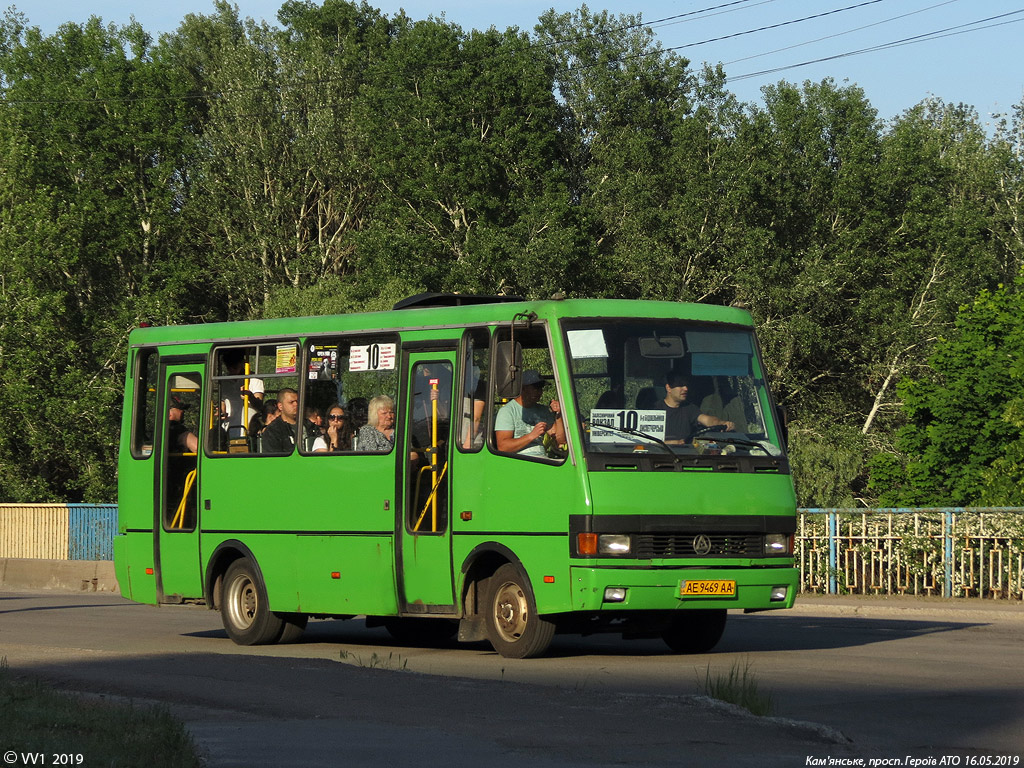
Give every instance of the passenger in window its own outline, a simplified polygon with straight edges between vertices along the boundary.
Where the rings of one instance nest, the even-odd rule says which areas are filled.
[[[333,453],[339,451],[352,451],[352,426],[345,414],[345,409],[335,404],[328,410],[327,421],[327,432],[324,436],[327,445],[325,450]]]
[[[190,406],[175,395],[171,395],[168,413],[168,442],[173,450],[179,450],[183,452],[196,453],[198,449],[198,437],[183,424],[184,411]]]
[[[278,399],[271,399],[266,401],[263,413],[263,422],[264,428],[268,426],[280,416]]]
[[[279,391],[278,404],[279,416],[270,423],[262,433],[262,452],[267,453],[291,453],[295,444],[298,418],[298,394],[296,390],[286,387]]]
[[[307,407],[305,410],[305,417],[303,425],[304,433],[305,449],[309,451],[318,451],[326,448],[326,443],[324,437],[325,428],[323,424],[323,420],[322,413],[319,408],[313,407]]]
[[[367,424],[368,412],[368,403],[366,399],[362,397],[355,397],[348,401],[346,413],[352,426],[353,431],[357,431]]]
[[[463,399],[462,416],[462,448],[466,450],[475,450],[483,446],[483,429],[482,420],[486,402],[486,383],[480,378],[480,369],[476,366],[472,366],[467,369],[466,384],[466,395]]]
[[[747,432],[747,428],[744,404],[742,400],[736,392],[728,378],[724,377],[715,377],[713,384],[714,391],[702,399],[700,409],[702,413],[708,414],[733,423],[737,432]]]
[[[243,427],[248,430],[252,419],[262,408],[262,402],[264,395],[264,385],[262,379],[254,377],[248,377],[239,382],[229,380],[225,383],[222,407],[222,413],[225,420],[224,426],[230,438],[245,437]],[[223,352],[222,361],[226,374],[231,376],[245,377],[247,357],[242,349],[228,349]]]
[[[672,444],[684,444],[690,441],[695,433],[706,427],[725,426],[727,431],[735,431],[735,424],[731,421],[725,421],[709,414],[704,414],[697,405],[689,401],[690,385],[690,377],[671,369],[666,376],[666,397],[654,407],[666,410],[665,442]]]
[[[360,451],[385,453],[390,451],[394,444],[395,410],[394,402],[388,395],[380,395],[370,400],[368,408],[368,423],[359,430],[358,437],[358,447]]]
[[[507,453],[518,453],[522,455],[544,457],[548,455],[545,443],[552,444],[557,451],[566,445],[565,431],[561,416],[560,402],[553,398],[546,407],[539,402],[543,394],[545,382],[537,371],[528,369],[523,374],[521,392],[518,397],[504,405],[498,412],[495,423],[495,437],[498,450]]]
[[[257,413],[250,421],[249,430],[251,449],[254,452],[263,452],[263,433],[270,424],[279,417],[278,402],[276,399],[270,399],[265,402],[263,410]]]

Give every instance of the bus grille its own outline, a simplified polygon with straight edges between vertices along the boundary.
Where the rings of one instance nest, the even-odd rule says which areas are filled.
[[[634,536],[634,546],[635,556],[640,559],[695,557],[748,556],[754,557],[763,555],[763,536],[758,534],[700,534],[640,534]]]

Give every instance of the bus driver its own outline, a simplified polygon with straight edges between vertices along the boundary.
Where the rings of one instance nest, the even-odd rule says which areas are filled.
[[[546,457],[543,438],[546,432],[550,431],[559,447],[567,443],[558,400],[552,399],[548,406],[539,404],[546,383],[535,369],[524,370],[520,395],[503,406],[498,412],[495,423],[495,436],[498,450],[507,453],[519,453],[526,456]]]

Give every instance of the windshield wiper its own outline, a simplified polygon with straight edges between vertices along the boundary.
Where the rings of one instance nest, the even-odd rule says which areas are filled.
[[[675,464],[681,464],[681,460],[679,454],[667,443],[663,440],[653,435],[634,429],[630,429],[622,428],[611,425],[599,424],[599,428],[613,430],[620,433],[649,440],[665,448],[672,456]]]

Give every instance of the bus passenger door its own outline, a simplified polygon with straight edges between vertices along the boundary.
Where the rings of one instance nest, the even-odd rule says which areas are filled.
[[[404,425],[402,432],[404,444],[399,455],[400,466],[404,464],[402,514],[398,533],[400,550],[398,579],[402,612],[408,614],[450,615],[454,610],[451,552],[451,526],[449,517],[451,401],[455,356],[453,352],[405,353],[404,373],[408,384],[405,390],[405,401],[398,414]]]
[[[199,513],[198,500],[201,445],[200,437],[203,433],[202,392],[205,364],[202,360],[185,364],[162,364],[160,380],[159,440],[156,446],[159,473],[155,491],[156,495],[155,545],[154,560],[158,602],[171,603],[202,596],[202,583],[199,558]]]

